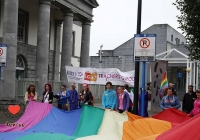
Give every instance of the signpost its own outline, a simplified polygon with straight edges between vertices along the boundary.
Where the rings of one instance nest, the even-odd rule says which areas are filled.
[[[145,99],[145,78],[146,62],[151,62],[155,61],[156,43],[156,34],[135,34],[134,37],[134,54],[133,61],[138,62],[142,62],[142,84],[141,107],[141,116],[145,117],[144,116],[144,111],[145,103],[144,105]]]
[[[7,62],[7,45],[5,44],[0,44],[0,80],[1,78],[1,67],[5,67]]]

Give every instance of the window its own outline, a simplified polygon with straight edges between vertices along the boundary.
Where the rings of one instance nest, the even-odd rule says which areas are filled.
[[[75,31],[73,31],[72,34],[72,56],[75,56]]]
[[[176,45],[179,45],[180,43],[180,39],[176,38],[175,41],[176,41]]]
[[[27,38],[27,30],[28,16],[27,12],[24,11],[19,9],[18,16],[18,28],[17,39],[20,43],[21,42],[25,43]]]
[[[19,55],[17,55],[16,62],[16,69],[23,70],[25,69],[25,64],[23,58]]]
[[[171,40],[173,43],[173,35],[171,35]]]

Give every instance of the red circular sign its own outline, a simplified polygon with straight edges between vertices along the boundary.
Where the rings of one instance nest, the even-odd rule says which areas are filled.
[[[148,48],[150,45],[150,40],[147,38],[143,38],[140,40],[140,44],[141,48]]]
[[[0,48],[0,57],[3,53],[3,50],[4,49]]]

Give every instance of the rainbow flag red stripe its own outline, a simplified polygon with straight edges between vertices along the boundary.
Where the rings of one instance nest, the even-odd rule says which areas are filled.
[[[167,72],[165,72],[162,79],[160,87],[159,93],[161,96],[163,89],[164,89],[168,88],[168,83],[167,76]]]

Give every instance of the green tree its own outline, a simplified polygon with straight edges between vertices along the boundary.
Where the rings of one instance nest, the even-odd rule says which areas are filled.
[[[179,28],[184,32],[182,32],[185,36],[187,40],[187,44],[189,44],[185,47],[190,51],[189,56],[191,60],[200,60],[200,0],[175,0],[177,1],[173,3],[177,8],[180,12],[181,14],[177,16],[179,25]]]

